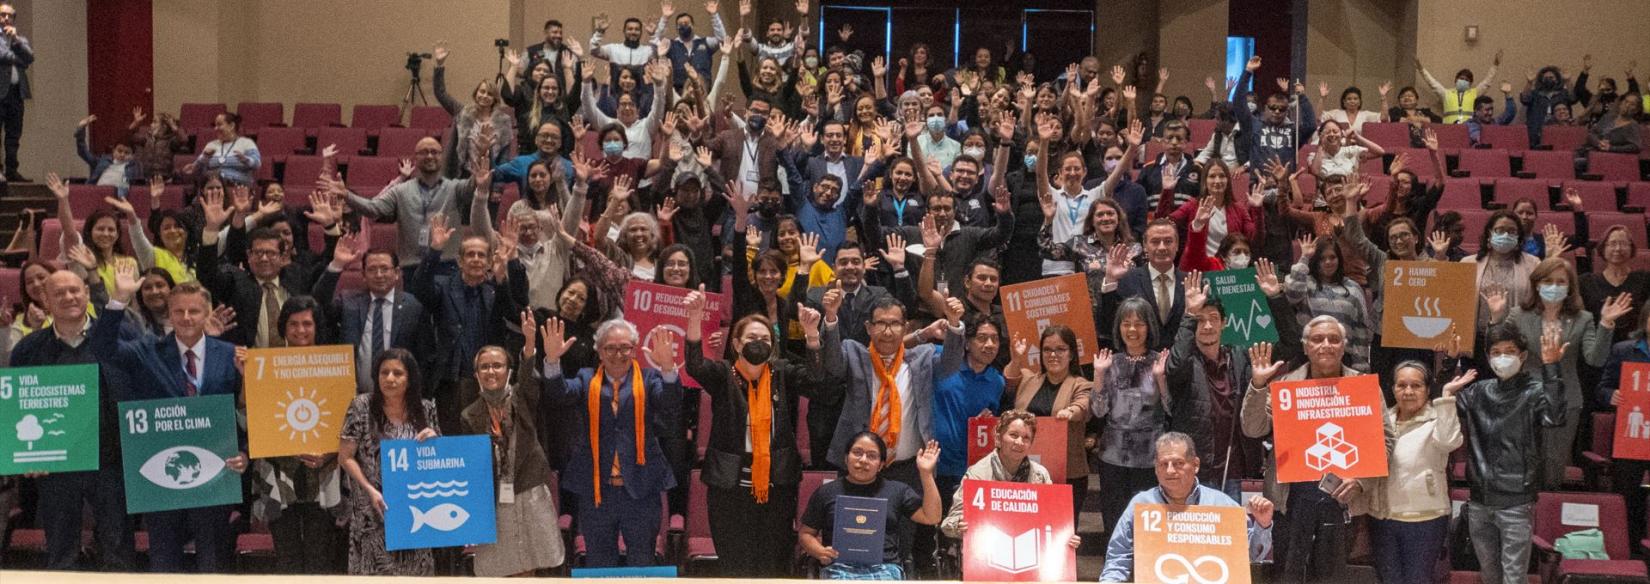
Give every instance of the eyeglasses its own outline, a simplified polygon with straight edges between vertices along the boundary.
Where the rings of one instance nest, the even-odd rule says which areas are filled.
[[[1395,233],[1391,234],[1390,239],[1395,240],[1405,240],[1412,239],[1416,236],[1414,233],[1406,231],[1402,231]]]
[[[635,350],[635,346],[631,344],[626,344],[622,345],[612,345],[600,348],[601,352],[611,355],[617,355],[630,353]]]
[[[879,461],[882,455],[876,450],[869,450],[857,448],[853,448],[848,453],[849,457],[870,461]]]
[[[978,334],[973,336],[972,340],[982,343],[996,343],[1000,341],[999,337],[996,334]]]
[[[278,257],[280,252],[276,250],[252,250],[248,252],[248,257],[259,259],[264,259]]]
[[[1288,106],[1280,106],[1270,105],[1266,107],[1270,111],[1282,112],[1286,110]]]
[[[885,332],[894,330],[898,327],[903,327],[903,321],[873,321],[869,324],[869,328],[874,332]]]
[[[1041,353],[1045,355],[1067,355],[1071,353],[1071,349],[1068,347],[1059,347],[1057,348],[1046,348],[1041,350]]]
[[[493,371],[502,371],[508,368],[507,364],[503,363],[485,363],[476,365],[476,370],[484,372]]]

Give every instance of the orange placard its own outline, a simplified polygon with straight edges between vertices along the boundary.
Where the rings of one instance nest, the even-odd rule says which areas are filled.
[[[1002,287],[1000,293],[1005,323],[1011,339],[1025,339],[1028,346],[1027,359],[1036,363],[1040,346],[1038,342],[1041,331],[1053,324],[1065,325],[1073,330],[1078,342],[1073,358],[1080,364],[1092,361],[1098,345],[1091,299],[1085,275],[1080,273],[1048,278]],[[1020,368],[1029,367],[1030,363],[1016,363]]]
[[[1616,409],[1616,427],[1612,454],[1616,458],[1650,460],[1650,363],[1623,363],[1617,390],[1622,399]]]
[[[255,458],[336,452],[343,420],[350,402],[356,394],[354,347],[347,344],[288,348],[252,349],[248,351],[244,370],[249,456]]]
[[[1386,261],[1382,275],[1384,285],[1382,335],[1382,347],[1430,349],[1449,341],[1452,327],[1462,338],[1462,350],[1472,352],[1478,304],[1475,264],[1451,262]]]
[[[1279,483],[1315,481],[1330,473],[1343,478],[1383,477],[1389,473],[1383,424],[1384,402],[1377,375],[1362,375],[1352,377],[1274,382],[1270,385],[1277,477]]]
[[[1240,507],[1210,506],[1173,506],[1162,504],[1141,504],[1134,507],[1134,555],[1133,582],[1181,582],[1248,584],[1251,580],[1246,511]]]

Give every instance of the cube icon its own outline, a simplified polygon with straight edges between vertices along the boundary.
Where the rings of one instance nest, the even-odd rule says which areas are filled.
[[[1306,450],[1305,459],[1308,466],[1316,471],[1322,471],[1331,466],[1345,470],[1356,464],[1359,458],[1357,448],[1345,441],[1344,429],[1331,422],[1320,426],[1315,433],[1318,440]]]

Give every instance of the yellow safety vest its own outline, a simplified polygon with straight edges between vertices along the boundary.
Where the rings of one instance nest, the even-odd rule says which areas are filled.
[[[1444,124],[1458,124],[1465,123],[1473,115],[1473,105],[1477,97],[1477,88],[1470,88],[1464,91],[1448,90],[1442,97],[1444,111],[1442,116]]]

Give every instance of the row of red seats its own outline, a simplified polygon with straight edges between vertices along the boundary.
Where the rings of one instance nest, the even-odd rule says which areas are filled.
[[[1521,124],[1503,126],[1489,125],[1482,127],[1479,143],[1475,145],[1466,126],[1459,124],[1432,124],[1428,126],[1437,133],[1441,148],[1447,151],[1468,150],[1479,148],[1492,148],[1515,151],[1532,150],[1574,151],[1587,143],[1588,128],[1580,126],[1548,126],[1543,129],[1542,144],[1532,148],[1529,139],[1527,127]],[[1411,147],[1409,124],[1401,122],[1378,123],[1367,123],[1362,126],[1363,135],[1373,142],[1390,151],[1396,148]],[[1188,145],[1198,148],[1205,146],[1212,137],[1217,121],[1209,119],[1191,119],[1186,121],[1191,134]]]
[[[244,134],[255,135],[265,128],[276,127],[302,128],[311,132],[326,127],[344,127],[342,120],[342,105],[335,103],[296,103],[290,124],[285,122],[285,106],[281,103],[259,102],[242,102],[236,105],[236,112],[241,118],[241,130]],[[403,124],[401,107],[397,105],[363,105],[353,105],[349,127],[364,129],[373,132],[392,127],[409,127],[439,130],[451,125],[451,119],[443,107],[437,106],[417,106],[412,108],[407,123]],[[191,134],[198,130],[211,129],[217,115],[229,111],[224,103],[183,103],[180,108],[179,125],[183,132]]]

